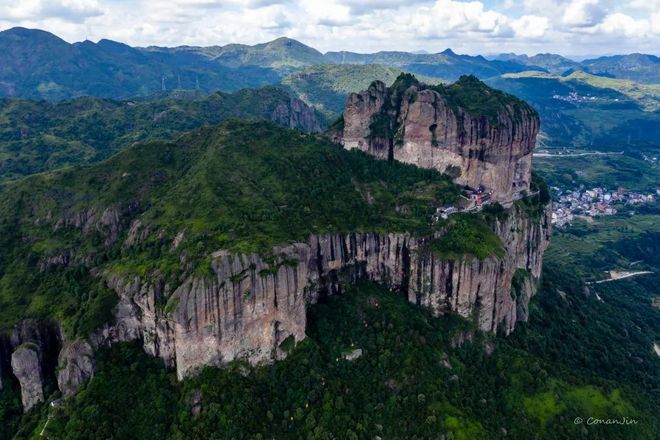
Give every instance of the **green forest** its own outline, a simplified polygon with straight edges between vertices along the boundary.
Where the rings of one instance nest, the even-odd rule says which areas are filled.
[[[660,404],[660,362],[651,347],[660,337],[660,318],[652,306],[654,287],[658,285],[658,238],[645,228],[655,215],[651,212],[629,219],[606,218],[594,225],[580,225],[556,232],[547,254],[540,290],[530,303],[530,322],[519,324],[511,337],[496,337],[475,331],[471,322],[454,315],[437,318],[393,292],[366,282],[309,309],[307,339],[296,345],[288,344],[288,357],[271,365],[253,367],[237,361],[222,369],[207,368],[199,375],[181,382],[158,360],[145,355],[137,344],[120,344],[99,353],[97,375],[78,396],[55,408],[44,405],[20,419],[20,398],[16,384],[0,393],[0,420],[7,431],[2,438],[30,438],[43,429],[45,438],[89,439],[152,438],[190,439],[333,438],[436,439],[443,435],[448,439],[528,438],[533,439],[655,439],[660,426],[657,409]],[[638,267],[656,270],[655,274],[595,285],[583,281],[605,269],[641,260]],[[588,419],[615,419],[627,424],[586,424]]]
[[[89,439],[152,438],[190,439],[227,438],[397,438],[434,439],[443,436],[453,439],[527,438],[654,439],[660,423],[657,417],[659,364],[649,348],[659,324],[643,288],[630,281],[601,290],[602,303],[592,293],[586,297],[575,277],[551,260],[547,267],[541,291],[532,303],[531,322],[521,325],[510,338],[499,338],[472,332],[470,323],[458,317],[432,318],[425,310],[376,285],[365,283],[310,309],[308,338],[291,349],[287,358],[271,366],[251,367],[238,361],[223,369],[207,368],[198,376],[180,383],[159,361],[148,357],[136,345],[119,345],[101,353],[97,375],[82,393],[58,408],[44,408],[23,418],[18,438],[26,438],[45,427],[45,438]],[[577,418],[634,419],[638,423],[627,425],[597,425],[575,424]],[[16,412],[16,397],[3,396],[4,413]],[[345,358],[359,348],[361,356],[351,361]],[[474,335],[473,340],[457,347],[456,341]]]
[[[310,233],[399,231],[424,236],[443,225],[431,225],[430,218],[436,207],[456,200],[460,189],[441,173],[400,163],[378,161],[361,152],[348,151],[317,136],[277,127],[269,123],[231,120],[215,127],[201,128],[171,142],[150,142],[137,144],[98,164],[31,176],[0,190],[0,245],[9,251],[0,254],[0,327],[8,328],[24,318],[57,319],[68,334],[85,335],[107,321],[117,296],[89,272],[91,268],[146,277],[164,274],[174,280],[190,266],[203,275],[210,271],[210,253],[222,248],[239,253],[258,252],[267,256],[275,245],[308,239]],[[101,216],[110,209],[117,214],[117,223],[90,228],[72,224],[80,216]],[[146,237],[129,246],[125,244],[129,228],[139,220]],[[45,262],[63,255],[71,264],[49,267]],[[184,234],[176,248],[171,243],[180,232]],[[469,224],[484,227],[481,219]]]

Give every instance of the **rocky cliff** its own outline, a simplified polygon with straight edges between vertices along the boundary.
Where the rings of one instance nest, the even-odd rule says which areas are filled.
[[[295,342],[305,338],[306,308],[329,295],[341,294],[348,286],[359,280],[369,280],[383,284],[413,303],[428,307],[436,317],[452,311],[473,321],[480,330],[507,335],[513,330],[517,321],[527,319],[527,307],[541,272],[542,256],[550,237],[549,209],[539,219],[515,205],[501,220],[494,220],[491,227],[502,240],[505,250],[503,256],[492,256],[481,259],[467,255],[460,259],[439,257],[428,246],[433,237],[421,238],[401,233],[362,233],[311,235],[307,241],[274,248],[268,258],[255,254],[233,254],[220,250],[212,255],[212,276],[190,275],[177,286],[167,285],[159,275],[146,278],[106,272],[99,274],[121,299],[115,309],[115,320],[84,340],[61,341],[61,333],[51,327],[40,327],[29,321],[16,328],[10,339],[4,341],[5,359],[11,352],[11,364],[14,375],[20,381],[26,410],[43,399],[43,371],[57,375],[57,383],[64,396],[71,396],[94,375],[94,349],[122,341],[141,340],[146,352],[163,359],[182,379],[209,365],[219,366],[239,358],[255,363],[269,362],[286,354],[286,341]],[[46,365],[44,351],[57,360],[57,368]],[[515,285],[520,273],[525,277]]]
[[[459,191],[438,173],[364,159],[320,140],[256,124],[222,125],[214,142],[203,129],[172,145],[146,144],[95,168],[96,177],[121,186],[115,198],[106,195],[109,185],[102,185],[103,197],[81,193],[65,204],[75,173],[70,172],[58,193],[49,181],[46,202],[28,204],[24,224],[30,227],[10,241],[16,247],[57,236],[56,246],[26,269],[39,277],[82,274],[95,282],[75,285],[97,289],[118,302],[109,322],[100,321],[76,333],[63,331],[58,323],[24,321],[7,334],[0,334],[0,373],[21,385],[26,410],[47,397],[55,382],[64,396],[73,396],[95,373],[94,351],[120,341],[139,340],[147,353],[162,358],[182,379],[209,365],[219,366],[238,358],[259,364],[283,357],[294,343],[305,338],[307,306],[342,292],[359,280],[375,281],[439,316],[453,312],[473,321],[477,329],[508,335],[518,322],[527,318],[528,303],[541,272],[542,257],[550,236],[549,206],[543,206],[541,194],[467,218],[477,221],[481,229],[460,229],[454,219],[433,223],[430,214],[447,194]],[[354,145],[377,156],[397,160],[405,140],[422,138],[420,114],[432,107],[445,112],[445,125],[428,126],[432,151],[459,155],[465,168],[458,177],[502,192],[497,195],[508,202],[516,191],[529,188],[530,168],[515,163],[528,160],[537,128],[533,113],[524,123],[525,106],[496,107],[501,126],[488,113],[469,119],[450,92],[401,82],[391,90],[376,82],[365,97],[352,96],[348,102],[364,100],[347,110],[343,128],[334,133],[348,147],[348,134],[359,131],[365,136]],[[276,209],[286,209],[314,184],[318,168],[333,170],[326,180],[341,174],[342,192],[333,185],[322,201],[341,195],[340,209],[351,206],[405,223],[369,224],[337,222],[324,230],[380,232],[311,233],[335,211],[298,221],[302,234],[288,235],[289,217],[280,234],[258,253],[228,252],[209,239],[215,224],[215,216],[235,212],[234,218],[279,231],[272,219]],[[241,210],[209,191],[197,203],[170,205],[169,211],[197,220],[184,227],[157,205],[165,194],[180,198],[209,187],[232,202],[259,196],[265,205]],[[285,162],[305,165],[286,179],[278,179],[289,167],[284,167],[264,181],[262,172],[276,166],[273,154],[285,155],[296,148],[298,153]],[[461,231],[488,238],[489,246],[465,247]],[[454,234],[459,247],[446,254],[436,245]],[[270,185],[277,186],[282,203],[270,208],[271,197],[263,197]],[[361,175],[364,166],[380,166],[372,181]],[[232,168],[222,168],[230,180],[212,180],[224,163],[232,163]],[[88,191],[95,180],[85,177],[78,186]],[[424,150],[409,144],[425,167]],[[215,207],[213,211],[191,212],[199,205]],[[470,119],[477,133],[461,131]],[[293,205],[308,212],[319,192],[308,204]],[[256,135],[265,146],[250,150]],[[518,166],[517,172],[499,175],[499,171]],[[463,151],[479,145],[484,154]],[[427,99],[445,99],[447,108]],[[345,166],[336,167],[337,158],[343,154]],[[352,161],[363,161],[354,171]],[[507,123],[516,128],[505,134]],[[287,145],[292,138],[302,145]],[[307,143],[323,142],[312,149]],[[199,229],[194,237],[190,224]],[[4,228],[14,232],[20,225]],[[246,235],[236,235],[250,244]]]
[[[305,132],[316,133],[321,131],[321,124],[317,117],[316,111],[312,108],[308,106],[302,101],[295,98],[291,98],[288,104],[281,103],[274,108],[270,116],[270,121],[274,123],[294,129],[298,129]]]
[[[382,159],[396,160],[427,168],[433,168],[452,175],[457,183],[475,188],[482,185],[491,190],[495,200],[510,201],[516,193],[529,190],[532,154],[539,128],[539,116],[530,106],[514,97],[488,87],[473,77],[464,77],[448,87],[423,85],[408,75],[401,75],[391,88],[376,80],[366,91],[350,94],[343,115],[343,126],[335,127],[331,134],[335,141],[350,149],[359,149]]]
[[[307,241],[273,249],[272,257],[266,258],[256,254],[240,255],[219,251],[212,255],[212,277],[190,276],[177,286],[164,285],[158,277],[150,279],[106,273],[102,275],[121,298],[116,310],[116,321],[91,338],[94,346],[128,340],[142,339],[145,351],[161,358],[183,378],[208,365],[220,365],[242,357],[253,363],[267,362],[284,355],[283,343],[288,340],[300,341],[305,337],[306,307],[329,295],[339,294],[359,278],[381,283],[407,297],[411,302],[428,307],[437,317],[451,311],[474,320],[480,330],[508,334],[514,329],[516,321],[527,319],[527,306],[541,271],[542,255],[549,241],[550,225],[547,209],[541,218],[533,218],[514,206],[504,220],[493,222],[492,229],[504,240],[505,252],[503,257],[492,256],[482,260],[469,256],[458,259],[444,259],[435,255],[428,247],[430,238],[417,238],[407,234],[352,233],[311,236]],[[513,277],[522,271],[526,278],[522,289],[514,290]],[[67,365],[80,365],[69,354]],[[91,376],[91,371],[74,377]],[[165,305],[159,300],[168,297]]]

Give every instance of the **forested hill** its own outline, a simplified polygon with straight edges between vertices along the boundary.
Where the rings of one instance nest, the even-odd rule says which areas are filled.
[[[229,120],[219,126],[200,128],[169,143],[159,141],[136,144],[105,161],[91,166],[38,174],[8,185],[0,193],[0,260],[0,326],[7,328],[24,318],[57,319],[68,332],[85,335],[104,323],[117,297],[92,276],[105,268],[120,273],[135,273],[148,278],[157,272],[176,280],[179,275],[193,270],[210,270],[209,254],[222,248],[237,253],[261,252],[268,254],[273,246],[307,239],[310,233],[365,231],[428,231],[430,215],[437,205],[454,201],[459,191],[449,178],[433,170],[423,170],[409,165],[379,161],[361,153],[346,151],[322,138],[260,122]]]
[[[321,123],[314,110],[271,85],[260,89],[246,89],[230,94],[218,92],[205,96],[192,93],[166,93],[148,100],[119,101],[90,97],[81,98],[56,103],[18,99],[0,99],[0,182],[70,165],[81,165],[104,159],[128,145],[145,140],[170,139],[182,132],[207,124],[216,124],[229,117],[251,120],[264,120],[308,132],[320,131]]]

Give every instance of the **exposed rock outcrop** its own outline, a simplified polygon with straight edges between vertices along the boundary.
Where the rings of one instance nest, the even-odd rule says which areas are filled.
[[[128,228],[131,217],[138,211],[139,207],[138,203],[134,201],[130,201],[122,204],[114,204],[106,208],[102,211],[96,208],[88,208],[83,210],[67,212],[54,224],[53,229],[55,231],[68,228],[80,230],[83,236],[87,235],[95,231],[100,233],[104,238],[104,242],[105,246],[109,246],[115,243],[121,233]]]
[[[287,105],[283,104],[279,104],[272,112],[270,119],[274,123],[307,132],[317,133],[321,131],[321,126],[314,109],[308,106],[302,101],[293,97]]]
[[[43,376],[41,366],[41,355],[40,348],[35,344],[27,343],[18,347],[13,353],[11,359],[12,369],[13,373],[20,383],[23,409],[26,413],[34,406],[39,403],[44,401],[43,380]]]
[[[376,80],[366,91],[350,94],[343,116],[343,127],[330,133],[331,137],[348,149],[359,149],[382,159],[396,160],[449,173],[457,183],[475,188],[481,185],[493,190],[494,200],[510,201],[515,193],[529,190],[532,154],[539,128],[539,118],[537,112],[525,103],[501,92],[491,89],[473,77],[463,77],[455,84],[448,87],[432,87],[421,84],[412,78],[400,77],[391,88]],[[480,92],[462,98],[461,89]],[[473,103],[476,96],[484,102]],[[478,106],[478,111],[465,107]]]
[[[58,355],[61,345],[61,332],[59,326],[52,322],[41,322],[29,319],[20,322],[11,331],[0,333],[0,377],[4,373],[6,379],[10,372],[18,379],[23,397],[23,405],[26,412],[37,403],[43,401],[43,388],[45,377],[51,377],[54,372]]]
[[[514,329],[516,321],[526,318],[526,308],[541,270],[541,258],[550,236],[548,212],[538,220],[513,207],[505,220],[493,223],[493,229],[503,240],[506,252],[503,257],[492,256],[481,260],[470,256],[456,260],[441,259],[427,249],[427,240],[400,233],[383,234],[359,233],[311,236],[307,242],[273,249],[274,260],[267,260],[256,254],[235,255],[222,251],[213,254],[211,278],[191,276],[175,289],[164,285],[162,280],[144,280],[137,276],[125,277],[106,273],[107,282],[120,296],[115,325],[106,328],[97,336],[98,343],[142,339],[146,352],[160,357],[177,370],[178,377],[183,378],[208,365],[220,365],[238,358],[245,358],[254,363],[266,362],[284,355],[281,344],[289,338],[300,342],[305,336],[306,306],[328,295],[339,294],[358,279],[368,279],[404,293],[410,301],[428,307],[437,316],[451,311],[475,320],[481,330],[508,334]],[[522,295],[512,295],[512,278],[518,268],[530,274],[530,291]],[[162,305],[164,296],[169,299]]]
[[[95,370],[94,355],[92,347],[87,341],[80,340],[76,340],[65,345],[58,356],[58,367],[57,378],[58,386],[64,397],[69,397],[77,393],[81,386],[94,375]]]

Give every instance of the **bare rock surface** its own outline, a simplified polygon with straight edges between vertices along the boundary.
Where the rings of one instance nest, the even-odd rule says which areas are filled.
[[[66,344],[60,352],[58,359],[59,368],[57,374],[57,378],[58,386],[64,397],[69,397],[76,394],[82,385],[94,375],[95,369],[93,349],[87,341],[79,340]]]
[[[43,382],[43,377],[41,367],[41,355],[39,347],[35,344],[27,343],[18,347],[13,353],[11,359],[11,364],[13,373],[20,383],[22,403],[24,412],[28,412],[32,407],[39,403],[44,401]]]
[[[410,302],[427,307],[438,317],[450,311],[475,320],[482,331],[510,334],[517,321],[527,319],[527,304],[534,293],[541,270],[542,256],[550,237],[548,211],[539,219],[533,219],[513,208],[505,220],[495,222],[492,227],[505,245],[505,254],[501,257],[491,256],[482,260],[469,256],[459,259],[443,259],[426,250],[426,239],[402,233],[360,233],[311,235],[307,241],[273,248],[271,260],[256,254],[233,254],[223,251],[214,252],[211,264],[213,277],[190,276],[177,286],[165,286],[161,280],[104,273],[107,284],[116,291],[120,299],[115,311],[115,323],[106,327],[93,338],[95,345],[131,340],[142,340],[146,352],[162,358],[168,366],[175,367],[180,380],[207,366],[219,366],[240,357],[256,364],[270,362],[285,355],[283,345],[287,339],[297,342],[305,338],[307,307],[325,296],[341,294],[352,284],[361,279],[377,282],[393,290],[404,292]],[[512,278],[517,269],[525,269],[531,278],[519,296],[512,295]],[[158,299],[167,297],[165,306]]]
[[[470,82],[469,87],[481,87],[484,93],[503,97],[493,110],[493,103],[484,104],[483,113],[462,107],[452,100],[451,94],[443,93],[441,89],[415,83],[406,88],[395,87],[387,88],[383,82],[375,81],[367,90],[349,95],[343,116],[344,126],[340,133],[332,133],[331,137],[348,149],[359,149],[382,159],[392,159],[426,168],[431,168],[454,175],[456,183],[476,188],[480,185],[492,190],[495,200],[510,201],[515,193],[529,190],[532,155],[540,125],[538,114],[528,105],[491,89],[474,78],[467,78],[458,81]]]

